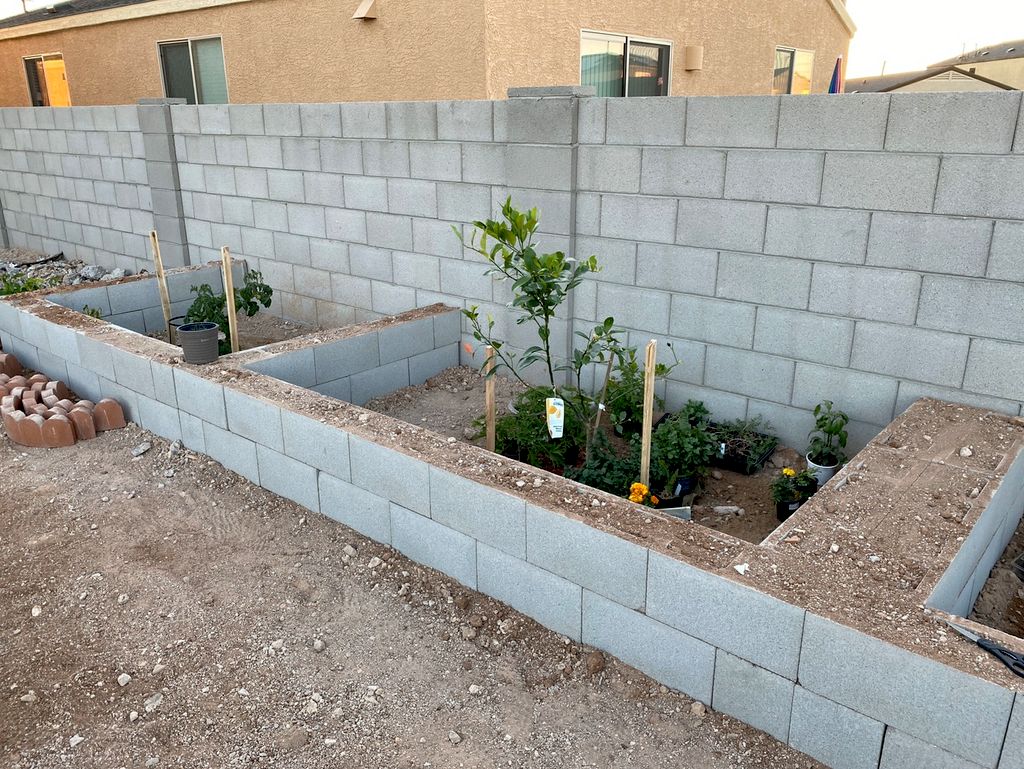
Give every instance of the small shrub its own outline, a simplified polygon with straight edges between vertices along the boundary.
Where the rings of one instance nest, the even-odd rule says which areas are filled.
[[[718,443],[706,423],[691,424],[685,415],[676,414],[661,424],[653,434],[651,445],[651,479],[656,488],[665,489],[665,496],[671,496],[678,480],[687,477],[698,479],[706,475],[709,464],[718,451]]]
[[[772,428],[761,416],[745,419],[732,420],[719,423],[714,426],[714,434],[720,445],[720,458],[728,461],[727,466],[738,469],[750,474],[760,469],[761,460],[772,453],[778,445],[778,439],[767,433]]]
[[[634,440],[624,454],[617,452],[604,432],[599,431],[593,439],[585,462],[581,467],[568,470],[565,476],[584,484],[620,496],[640,474],[640,449],[639,442]]]
[[[99,308],[94,308],[87,305],[83,306],[82,313],[88,316],[98,319],[102,319],[102,310]]]
[[[809,434],[807,454],[811,461],[818,465],[829,467],[847,462],[847,458],[844,451],[848,438],[846,427],[849,422],[849,417],[845,412],[834,410],[832,401],[825,400],[814,408],[815,427]]]
[[[807,500],[817,489],[817,480],[810,470],[797,471],[786,466],[773,481],[771,485],[772,500],[777,504]]]
[[[27,276],[23,273],[13,273],[6,275],[0,276],[0,296],[7,296],[22,293],[32,292],[43,288],[55,285],[56,279],[46,280],[31,276]]]
[[[506,456],[526,462],[534,466],[558,472],[565,472],[566,468],[576,464],[586,440],[586,426],[577,420],[565,419],[562,439],[552,440],[549,436],[546,423],[546,399],[552,396],[552,391],[546,388],[531,388],[517,397],[514,405],[516,412],[503,415],[496,420],[496,451]]]
[[[639,432],[642,428],[644,384],[645,373],[636,348],[629,346],[624,346],[614,351],[616,360],[613,378],[609,379],[607,394],[605,401],[606,412],[617,434],[622,435]],[[655,369],[655,376],[659,379],[667,377],[678,364],[677,360],[671,364],[657,363]],[[654,403],[655,410],[664,409],[664,400],[655,394]]]
[[[192,286],[191,291],[196,297],[185,316],[185,323],[204,322],[216,322],[225,337],[229,336],[229,326],[226,305],[226,294],[215,294],[209,283],[198,286]],[[235,289],[235,302],[237,311],[251,317],[258,313],[261,307],[267,308],[271,307],[273,291],[271,287],[264,283],[260,271],[248,271],[245,276],[243,287]],[[231,353],[230,339],[224,339],[219,342],[219,351],[221,355]]]

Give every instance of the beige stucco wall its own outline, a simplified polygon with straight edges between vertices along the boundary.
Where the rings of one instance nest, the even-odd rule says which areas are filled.
[[[222,35],[230,102],[234,103],[478,98],[484,95],[484,49],[483,16],[476,0],[405,0],[380,3],[380,18],[371,22],[351,19],[356,3],[336,0],[257,0],[251,2],[0,41],[0,106],[27,105],[29,96],[21,57],[47,52],[63,52],[73,105],[130,103],[141,97],[163,96],[156,41],[195,36]]]
[[[578,84],[580,30],[585,28],[665,39],[675,44],[672,81],[673,95],[769,93],[776,44],[815,50],[814,91],[826,91],[836,56],[847,52],[850,35],[827,0],[782,0],[768,5],[741,0],[664,0],[633,4],[618,0],[540,0],[526,7],[521,0],[378,0],[379,19],[369,22],[352,20],[356,0],[257,0],[0,41],[0,106],[29,104],[22,57],[42,53],[63,52],[73,105],[130,103],[142,97],[163,96],[156,41],[207,35],[222,35],[230,102],[259,102],[503,98],[509,86]],[[683,44],[705,45],[704,70],[688,74],[681,68]]]
[[[1024,57],[1015,59],[1007,59],[988,62],[981,62],[959,65],[966,70],[974,69],[977,74],[1018,89],[1024,89]]]
[[[657,3],[614,0],[535,0],[524,15],[522,0],[487,0],[488,98],[502,98],[509,86],[540,86],[579,82],[579,32],[586,29],[660,39],[674,43],[671,85],[672,95],[770,94],[776,45],[814,50],[813,91],[827,91],[837,55],[847,55],[851,35],[827,0],[780,0],[771,3],[746,0],[663,0]],[[704,45],[704,66],[700,72],[685,72],[682,67],[682,45]]]

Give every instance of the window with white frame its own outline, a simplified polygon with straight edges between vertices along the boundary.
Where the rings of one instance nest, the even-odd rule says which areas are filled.
[[[671,55],[671,47],[669,43],[600,32],[582,31],[581,36],[581,84],[595,86],[598,96],[664,96],[669,94]]]
[[[169,98],[184,98],[188,104],[219,104],[228,102],[227,87],[221,37],[205,37],[190,39],[159,42],[160,62],[165,96]]]
[[[789,94],[810,94],[814,59],[814,53],[810,51],[780,46],[776,47],[772,91],[772,95]]]

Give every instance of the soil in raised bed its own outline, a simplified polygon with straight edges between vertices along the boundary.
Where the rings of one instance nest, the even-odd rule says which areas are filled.
[[[402,389],[366,404],[366,408],[425,428],[442,435],[483,446],[484,440],[477,422],[484,414],[484,379],[475,368],[460,366],[446,370],[422,385]],[[748,476],[725,470],[716,470],[706,480],[704,493],[697,497],[693,510],[693,520],[700,524],[754,543],[759,543],[778,526],[769,487],[776,470],[770,464],[757,474]],[[497,387],[496,398],[500,414],[512,398],[524,389],[520,384],[498,377],[496,381]],[[743,512],[715,513],[714,507],[735,507]],[[788,458],[788,453],[784,450],[776,454]]]
[[[1012,567],[1013,561],[1024,552],[1024,520],[1022,520],[1003,555],[996,564],[982,589],[970,615],[971,619],[1015,636],[1024,638],[1024,583],[1015,574]]]
[[[246,350],[270,344],[289,340],[323,330],[319,327],[306,325],[296,321],[287,320],[268,313],[259,313],[251,317],[240,315],[238,319],[239,344],[240,350]],[[155,333],[150,336],[167,342],[167,333]]]

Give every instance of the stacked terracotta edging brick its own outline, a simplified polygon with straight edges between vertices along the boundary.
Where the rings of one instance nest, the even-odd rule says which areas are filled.
[[[55,448],[73,446],[77,441],[95,438],[98,432],[124,428],[126,421],[121,406],[113,399],[104,399],[95,404],[87,400],[72,400],[72,394],[63,382],[49,379],[46,375],[37,373],[27,378],[22,375],[23,368],[15,355],[0,352],[0,412],[7,435],[16,444],[32,448]]]

